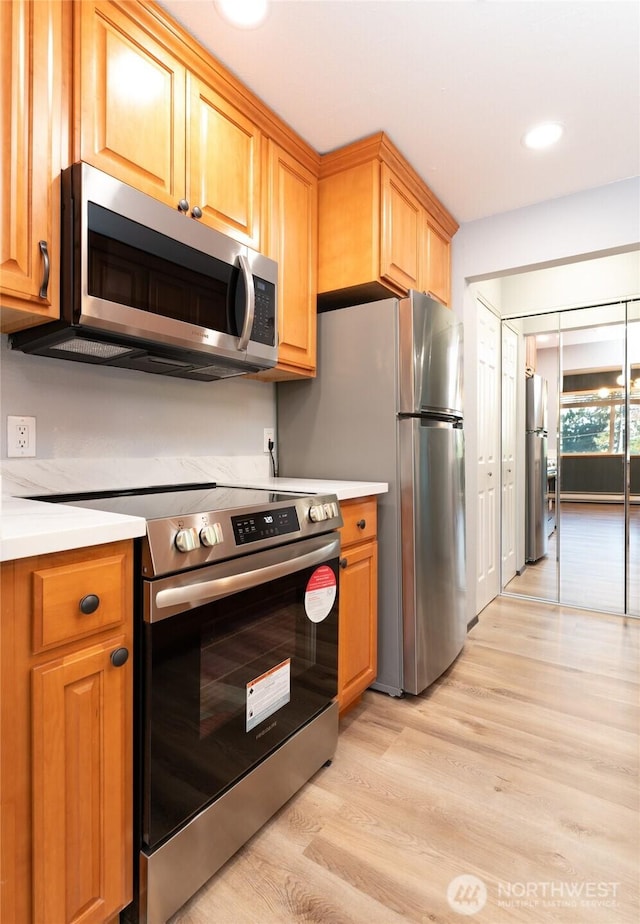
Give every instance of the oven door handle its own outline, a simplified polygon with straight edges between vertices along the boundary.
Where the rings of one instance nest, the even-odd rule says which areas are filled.
[[[340,546],[339,538],[334,538],[313,550],[270,564],[266,564],[251,570],[243,570],[236,574],[223,575],[212,579],[164,589],[157,590],[154,595],[154,605],[149,616],[149,622],[156,622],[171,616],[176,612],[202,605],[216,600],[294,573],[316,564],[321,564],[338,555]],[[161,610],[170,610],[170,612],[157,612]]]

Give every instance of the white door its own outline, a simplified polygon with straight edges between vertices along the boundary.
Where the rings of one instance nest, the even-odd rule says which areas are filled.
[[[502,332],[502,544],[502,587],[506,585],[516,573],[516,539],[517,515],[515,486],[516,482],[516,465],[517,377],[518,337],[513,329],[504,324]]]
[[[499,319],[481,302],[477,300],[478,318],[478,357],[476,398],[477,402],[478,441],[477,474],[478,495],[477,500],[478,522],[476,602],[476,615],[500,592],[499,581],[500,539],[499,532],[500,464],[500,370],[499,366],[501,333]]]

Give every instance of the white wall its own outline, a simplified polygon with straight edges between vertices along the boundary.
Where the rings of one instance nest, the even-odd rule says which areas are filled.
[[[465,326],[465,379],[467,383],[475,381],[476,297],[487,292],[487,300],[496,305],[495,284],[496,278],[637,250],[640,246],[640,178],[633,178],[477,221],[463,224],[452,242],[452,301],[455,312],[463,318]],[[472,392],[467,391],[465,418],[466,452],[468,619],[475,615],[475,575],[477,520],[477,479],[475,461],[477,453],[477,434]],[[504,294],[500,291],[504,314]]]
[[[619,299],[623,300],[636,295],[640,292],[640,250],[628,252],[505,277],[499,280],[500,284],[503,315],[528,315],[561,308],[581,307]]]
[[[106,368],[23,354],[8,349],[8,337],[3,335],[0,344],[0,458],[6,459],[6,415],[36,416],[37,458],[121,458],[259,455],[263,452],[263,427],[275,427],[275,390],[273,385],[242,377],[212,382],[193,382],[134,371]]]

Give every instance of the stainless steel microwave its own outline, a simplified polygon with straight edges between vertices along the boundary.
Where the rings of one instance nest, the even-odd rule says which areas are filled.
[[[28,353],[206,381],[272,368],[277,360],[277,264],[179,210],[174,209],[82,162],[62,171],[61,284],[61,319],[10,336],[11,347]]]

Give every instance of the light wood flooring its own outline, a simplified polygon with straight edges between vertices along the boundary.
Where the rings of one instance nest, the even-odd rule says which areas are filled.
[[[337,754],[331,766],[322,769],[172,920],[172,924],[332,924],[452,924],[466,920],[483,924],[545,924],[635,924],[640,918],[639,894],[638,684],[640,621],[500,596],[485,609],[450,671],[421,696],[396,699],[367,690],[361,703],[343,719]],[[446,898],[451,881],[461,875],[474,875],[469,892],[453,892],[454,910]],[[486,903],[478,909],[485,889]]]
[[[528,564],[521,574],[514,577],[505,588],[507,592],[560,602],[568,605],[585,606],[606,612],[624,613],[625,548],[624,505],[618,504],[562,502],[558,530],[550,536],[548,554],[536,562]],[[630,506],[629,551],[629,584],[628,613],[640,616],[640,504]]]

